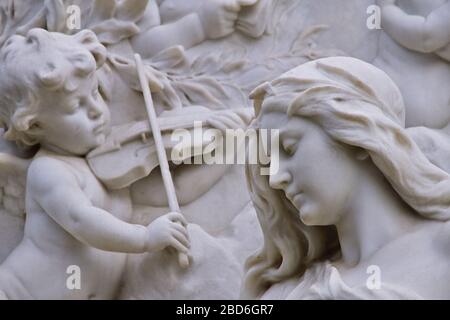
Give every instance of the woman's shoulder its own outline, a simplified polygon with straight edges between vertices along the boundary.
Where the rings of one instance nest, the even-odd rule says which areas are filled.
[[[423,243],[424,245],[425,252],[429,252],[437,250],[441,251],[443,249],[447,256],[450,256],[450,250],[448,249],[450,245],[450,220],[448,221],[432,221],[428,223],[422,228],[413,233],[404,240],[408,240],[415,241],[415,243]]]
[[[305,275],[302,280],[296,288],[292,290],[287,299],[325,300],[357,300],[366,299],[373,300],[422,299],[422,297],[414,291],[407,287],[386,281],[382,281],[382,285],[378,288],[372,288],[364,281],[356,285],[351,285],[345,282],[340,271],[330,262],[326,261],[318,265],[313,266]],[[359,271],[353,269],[353,273],[358,273]]]

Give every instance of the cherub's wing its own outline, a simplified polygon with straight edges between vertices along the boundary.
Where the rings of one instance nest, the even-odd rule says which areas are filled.
[[[0,263],[4,261],[15,247],[19,244],[23,237],[25,218],[25,196],[26,178],[27,170],[31,161],[13,155],[2,150],[0,153]]]
[[[2,152],[0,155],[0,212],[19,217],[25,217],[25,196],[26,178],[27,170],[31,161],[29,160],[20,158],[11,154]]]

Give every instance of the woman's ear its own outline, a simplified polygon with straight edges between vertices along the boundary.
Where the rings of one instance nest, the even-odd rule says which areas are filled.
[[[38,121],[35,121],[31,123],[28,130],[27,129],[27,134],[34,137],[40,137],[38,136],[42,135],[42,127]]]

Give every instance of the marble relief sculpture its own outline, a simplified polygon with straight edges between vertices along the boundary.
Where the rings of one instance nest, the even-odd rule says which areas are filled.
[[[58,270],[73,260],[78,261],[80,268],[89,270],[89,274],[85,275],[82,288],[74,298],[113,298],[125,265],[125,255],[119,253],[138,253],[160,250],[169,246],[181,252],[187,253],[189,244],[185,221],[181,214],[176,212],[161,216],[145,227],[129,223],[132,213],[130,194],[125,190],[107,192],[82,157],[104,142],[109,130],[109,111],[99,91],[96,71],[105,61],[105,50],[91,31],[84,31],[72,36],[52,34],[42,29],[31,29],[26,36],[12,36],[2,49],[2,121],[6,127],[5,138],[24,145],[40,144],[39,150],[30,163],[27,171],[25,209],[27,216],[24,238],[0,267],[0,285],[3,295],[10,299],[27,299],[66,298],[67,290],[62,286],[65,276],[62,272],[53,281],[54,286],[46,285],[40,281],[48,282],[43,274],[58,274]],[[103,273],[106,277],[98,283],[98,273]],[[22,65],[21,74],[17,74],[16,65]],[[29,265],[36,265],[32,273],[27,270]]]
[[[448,203],[450,163],[449,112],[449,1],[441,0],[129,0],[0,0],[0,299],[357,299],[449,299]],[[224,141],[206,138],[192,140],[192,150],[178,163],[173,156],[178,144],[172,138],[178,129],[195,136],[197,123],[226,136],[228,130],[280,129],[279,171],[265,177],[259,171],[271,164],[193,164],[195,159],[218,153]],[[150,89],[181,212],[171,212],[159,167],[158,149],[149,124],[139,72]],[[368,29],[366,9],[373,4],[380,7],[382,29]],[[381,289],[369,289],[367,269],[375,266],[382,271]],[[74,265],[81,274],[79,288],[68,288],[67,280]],[[190,257],[187,269],[178,263],[179,252]],[[139,53],[144,65],[139,71],[133,55]]]

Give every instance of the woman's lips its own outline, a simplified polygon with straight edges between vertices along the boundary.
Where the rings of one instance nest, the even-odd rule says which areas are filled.
[[[105,124],[103,123],[95,127],[93,131],[95,135],[101,134],[103,133],[105,128]]]

